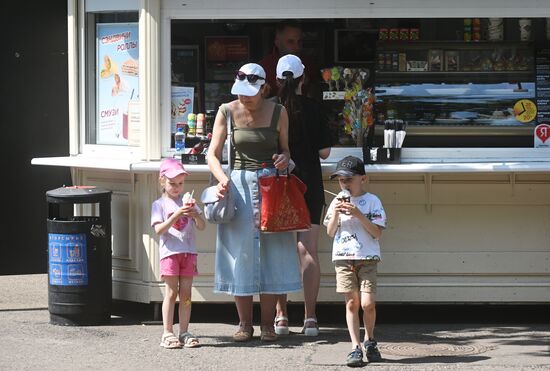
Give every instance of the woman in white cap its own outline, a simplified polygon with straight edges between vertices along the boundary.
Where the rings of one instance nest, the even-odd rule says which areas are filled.
[[[320,158],[325,159],[330,155],[331,139],[326,118],[322,113],[320,105],[314,100],[300,94],[304,78],[304,66],[299,58],[291,53],[279,58],[276,69],[276,74],[278,86],[278,100],[287,110],[289,118],[289,146],[292,159],[296,165],[293,171],[307,186],[305,197],[311,217],[312,228],[305,232],[298,232],[298,249],[301,267],[305,309],[303,332],[307,336],[317,336],[319,332],[316,313],[316,304],[320,282],[320,268],[317,249],[322,210],[325,204]],[[278,300],[275,322],[275,329],[277,334],[289,334],[286,295],[281,295]]]
[[[284,107],[262,97],[266,74],[259,64],[249,63],[241,67],[237,73],[231,91],[238,99],[220,106],[214,123],[213,134],[207,157],[210,170],[218,181],[218,197],[230,190],[236,197],[237,214],[232,221],[218,226],[215,265],[215,292],[226,293],[234,296],[239,317],[239,330],[233,335],[234,341],[249,341],[253,334],[253,295],[259,295],[261,311],[261,341],[273,341],[277,339],[273,324],[277,295],[300,290],[301,284],[298,258],[293,233],[280,233],[264,234],[259,231],[260,202],[258,184],[258,177],[274,174],[276,169],[287,169],[290,157],[288,146],[288,117]],[[232,177],[228,178],[221,165],[220,159],[228,130],[226,117],[230,117],[232,126],[231,147]]]

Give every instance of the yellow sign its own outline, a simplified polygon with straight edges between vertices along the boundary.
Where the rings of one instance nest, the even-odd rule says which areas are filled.
[[[526,123],[533,121],[536,117],[537,113],[537,109],[536,104],[532,101],[527,99],[523,99],[516,102],[514,106],[514,113],[515,117],[519,122]]]

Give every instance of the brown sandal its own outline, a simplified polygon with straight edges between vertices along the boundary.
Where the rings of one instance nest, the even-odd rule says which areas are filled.
[[[273,342],[277,340],[278,338],[273,326],[269,325],[264,325],[266,326],[261,326],[261,335],[260,340],[266,342]]]
[[[237,342],[244,342],[249,341],[252,339],[254,330],[253,326],[247,327],[240,326],[238,331],[233,335],[233,340]]]

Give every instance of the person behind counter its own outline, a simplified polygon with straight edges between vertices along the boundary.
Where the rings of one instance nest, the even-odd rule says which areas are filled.
[[[317,250],[320,225],[322,210],[325,204],[320,158],[325,159],[330,155],[331,140],[326,118],[321,113],[321,107],[316,101],[300,94],[304,78],[304,66],[297,56],[289,54],[280,58],[277,64],[276,73],[278,88],[278,100],[287,110],[289,117],[289,144],[291,156],[296,165],[293,171],[307,186],[305,197],[311,219],[312,228],[306,232],[297,232],[297,245],[300,261],[305,304],[304,325],[302,331],[306,336],[317,336],[319,332],[316,313],[316,304],[320,282],[320,268]],[[277,334],[289,334],[286,294],[278,298],[275,328]]]
[[[199,340],[188,331],[191,313],[191,292],[193,277],[198,274],[197,265],[197,251],[195,237],[195,230],[205,230],[205,223],[202,214],[191,194],[187,193],[182,197],[185,179],[188,174],[179,160],[171,158],[163,160],[160,166],[159,182],[163,190],[163,195],[152,204],[151,225],[160,237],[159,251],[160,255],[160,274],[166,285],[165,290],[165,295],[162,306],[163,324],[164,332],[161,338],[160,346],[169,349],[181,348],[182,346],[190,348],[199,346]],[[179,338],[176,338],[173,332],[173,321],[175,305],[178,294],[180,299],[179,312]]]
[[[231,92],[239,98],[220,107],[214,121],[213,134],[207,156],[209,168],[218,181],[218,197],[223,197],[227,191],[234,193],[237,212],[233,220],[226,224],[218,225],[216,247],[214,292],[234,295],[239,319],[239,328],[232,338],[236,341],[249,341],[253,335],[253,295],[259,294],[261,313],[261,341],[277,341],[273,323],[277,295],[300,290],[301,286],[298,258],[293,232],[265,234],[259,232],[259,222],[261,203],[258,178],[275,173],[276,169],[287,169],[290,156],[288,146],[288,116],[283,106],[264,99],[262,95],[266,79],[265,71],[259,64],[250,63],[242,66],[237,73]],[[229,115],[232,127],[231,146],[232,171],[229,179],[222,168],[220,160],[228,130],[226,119]]]
[[[363,190],[363,186],[367,178],[363,161],[355,156],[346,156],[338,162],[335,171],[330,178],[337,178],[342,192],[334,198],[329,207],[324,222],[327,228],[327,233],[330,237],[334,237],[332,253],[332,259],[335,265],[336,277],[336,291],[344,294],[346,307],[346,321],[352,344],[352,350],[347,357],[347,365],[351,367],[363,366],[363,349],[369,362],[376,362],[381,361],[381,356],[374,338],[374,333],[376,314],[375,304],[377,277],[377,266],[381,257],[379,240],[386,225],[386,215],[380,199],[376,196]],[[363,311],[363,320],[365,328],[364,343],[360,342],[360,321],[359,312],[361,307]]]
[[[301,26],[299,22],[292,20],[286,20],[279,23],[276,28],[273,51],[258,62],[262,66],[266,72],[267,76],[268,89],[266,89],[264,95],[270,97],[277,95],[277,91],[276,68],[279,58],[287,54],[291,54],[299,56],[306,67],[306,73],[301,90],[303,94],[316,99],[320,97],[320,91],[319,84],[321,77],[319,69],[313,59],[308,56],[303,54],[303,35]]]

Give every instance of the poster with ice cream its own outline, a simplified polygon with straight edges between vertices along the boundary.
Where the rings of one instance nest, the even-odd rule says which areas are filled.
[[[131,102],[137,102],[139,98],[139,50],[138,23],[106,23],[97,25],[96,68],[98,72],[96,76],[97,96],[96,129],[96,143],[108,145],[128,145],[128,108]]]
[[[193,108],[194,88],[192,87],[172,86],[171,97],[171,131],[173,134],[176,130],[176,124],[180,122],[187,122],[187,117],[189,113],[193,113]]]

